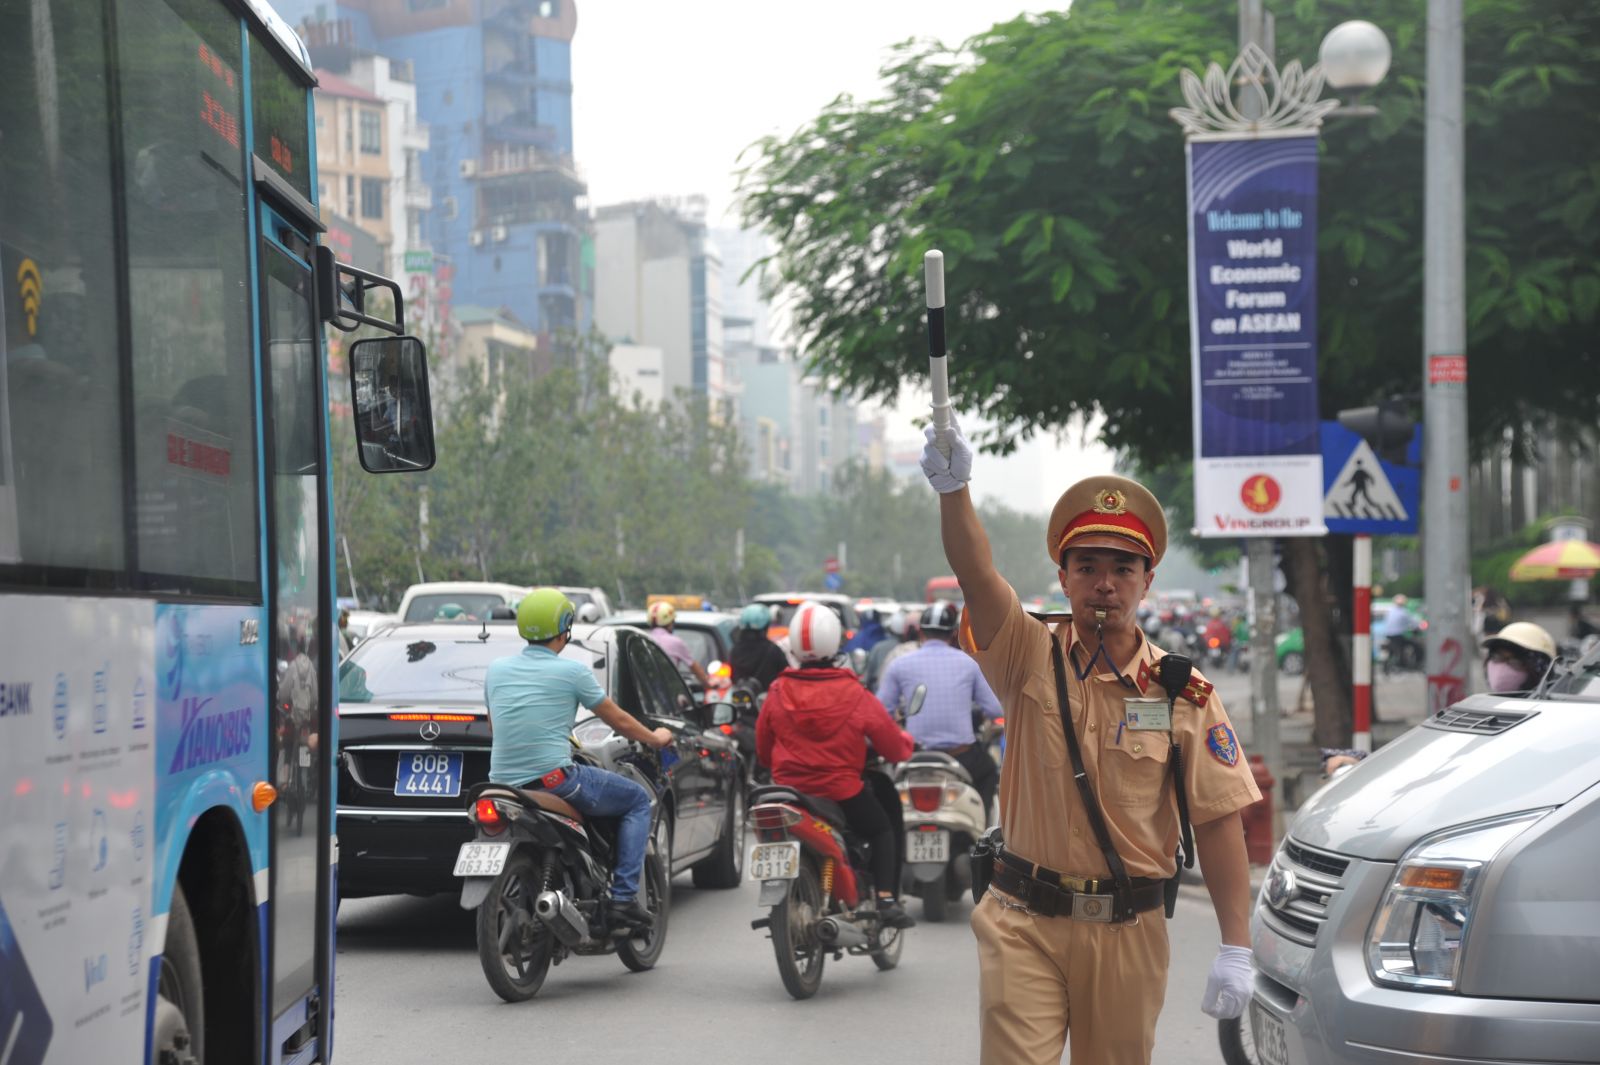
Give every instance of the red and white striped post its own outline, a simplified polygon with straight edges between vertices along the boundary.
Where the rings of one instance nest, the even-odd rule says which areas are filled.
[[[1352,654],[1353,662],[1354,730],[1353,747],[1364,752],[1371,752],[1371,715],[1372,649],[1370,628],[1371,622],[1371,577],[1372,553],[1371,536],[1357,533],[1354,537],[1353,564],[1354,608]]]

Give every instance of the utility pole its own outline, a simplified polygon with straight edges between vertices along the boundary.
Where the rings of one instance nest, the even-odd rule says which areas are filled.
[[[1247,615],[1250,623],[1251,731],[1250,750],[1262,756],[1274,779],[1283,780],[1279,723],[1278,674],[1275,644],[1277,621],[1275,575],[1275,541],[1269,537],[1249,537],[1247,541],[1248,572]],[[1241,52],[1252,42],[1272,58],[1275,51],[1275,33],[1273,17],[1264,7],[1263,0],[1239,0],[1239,47]],[[1240,99],[1240,109],[1246,118],[1259,118],[1259,95],[1245,92]]]
[[[1467,664],[1474,655],[1469,639],[1469,513],[1467,475],[1467,364],[1465,342],[1464,258],[1463,31],[1462,0],[1429,0],[1427,8],[1427,65],[1425,135],[1423,528],[1425,593],[1430,623],[1425,633],[1428,709],[1436,713],[1467,694]]]

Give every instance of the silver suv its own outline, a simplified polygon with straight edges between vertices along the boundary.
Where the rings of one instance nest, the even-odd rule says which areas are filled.
[[[1317,792],[1299,811],[1265,878],[1251,921],[1257,986],[1249,1017],[1258,1059],[1268,1065],[1470,1063],[1595,1063],[1600,1059],[1600,655],[1592,652],[1562,679],[1531,698],[1475,695],[1411,730]]]

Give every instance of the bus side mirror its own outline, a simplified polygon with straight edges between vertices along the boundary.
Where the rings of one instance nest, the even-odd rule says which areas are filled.
[[[412,336],[366,338],[351,345],[349,357],[353,408],[360,461],[367,472],[420,472],[434,467],[436,454],[424,344]]]

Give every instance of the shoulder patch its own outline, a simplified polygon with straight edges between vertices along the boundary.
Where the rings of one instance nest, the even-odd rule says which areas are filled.
[[[1213,757],[1222,764],[1232,767],[1237,764],[1239,757],[1239,746],[1231,728],[1225,724],[1218,724],[1209,730],[1207,738],[1207,746]]]
[[[1204,709],[1210,695],[1214,689],[1214,685],[1199,675],[1194,675],[1182,693],[1182,697],[1194,704],[1197,708]]]

